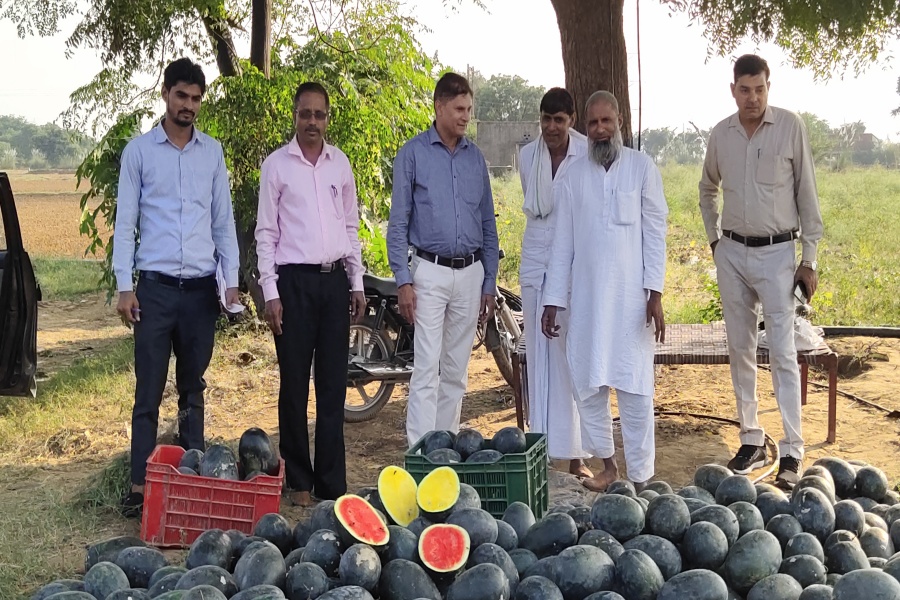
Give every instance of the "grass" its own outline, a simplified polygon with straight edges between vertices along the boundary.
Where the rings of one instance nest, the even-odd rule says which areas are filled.
[[[96,293],[101,273],[101,263],[95,261],[64,258],[40,257],[32,257],[36,277],[42,291],[43,300],[73,300],[88,294]]]

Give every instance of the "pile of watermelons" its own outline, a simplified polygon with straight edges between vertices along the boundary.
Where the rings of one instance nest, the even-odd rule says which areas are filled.
[[[258,428],[250,428],[243,433],[240,439],[237,456],[231,448],[223,444],[211,444],[205,452],[198,449],[187,450],[183,455],[177,470],[182,474],[199,476],[228,480],[241,480],[248,481],[260,475],[276,476],[280,467],[279,458],[266,432]]]
[[[421,451],[429,461],[435,464],[478,463],[495,463],[506,454],[516,454],[525,452],[527,446],[525,433],[517,427],[506,427],[497,432],[492,439],[487,440],[475,429],[462,429],[456,434],[441,430],[429,432],[423,439],[423,446]]]
[[[384,468],[375,487],[317,505],[309,520],[293,527],[278,513],[263,516],[251,537],[234,531],[211,530],[202,534],[190,549],[184,566],[167,565],[163,554],[131,538],[117,538],[89,548],[84,579],[53,582],[36,593],[33,600],[225,600],[371,600],[731,600],[900,600],[900,499],[880,469],[826,457],[809,468],[790,495],[768,484],[756,484],[717,465],[704,465],[695,472],[694,484],[674,492],[666,482],[653,482],[638,495],[629,482],[617,481],[589,506],[556,506],[537,523],[528,505],[513,502],[499,521],[481,509],[478,494],[445,465],[433,470],[418,485],[406,471],[394,466]]]

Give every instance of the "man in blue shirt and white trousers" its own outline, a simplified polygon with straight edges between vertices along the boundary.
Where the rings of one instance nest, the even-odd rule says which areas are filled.
[[[435,120],[431,128],[413,138],[400,149],[394,163],[392,204],[387,239],[390,263],[399,288],[399,309],[404,318],[414,325],[414,369],[410,385],[407,413],[407,435],[410,447],[431,430],[458,431],[463,397],[467,384],[467,369],[478,321],[493,317],[499,250],[492,195],[486,161],[477,146],[464,136],[471,117],[473,95],[467,79],[455,73],[447,73],[437,82],[434,94]],[[414,252],[411,264],[407,260],[410,245]]]
[[[162,95],[166,105],[165,117],[149,132],[129,142],[122,154],[114,238],[113,265],[119,293],[117,310],[124,321],[134,327],[136,388],[132,420],[131,470],[132,488],[122,500],[123,515],[137,517],[141,513],[147,461],[156,444],[159,410],[167,378],[170,353],[176,354],[179,444],[186,449],[204,449],[204,375],[212,356],[216,321],[221,309],[217,289],[217,266],[221,266],[226,284],[226,305],[238,304],[238,247],[228,177],[221,144],[193,127],[207,85],[201,67],[183,57],[165,68]],[[134,271],[138,271],[136,292],[134,286]],[[139,230],[141,243],[137,244],[135,233]]]

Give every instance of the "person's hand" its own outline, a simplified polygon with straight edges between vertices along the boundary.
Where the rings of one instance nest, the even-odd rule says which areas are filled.
[[[719,241],[720,240],[717,240],[710,243],[711,254],[714,256],[715,250]]]
[[[278,298],[266,301],[265,308],[265,320],[273,334],[277,336],[282,335],[283,310],[282,301]]]
[[[661,293],[656,291],[651,291],[647,304],[646,315],[646,326],[650,326],[652,320],[655,325],[655,331],[654,335],[656,342],[665,343],[665,324],[661,299]]]
[[[225,294],[225,300],[226,304],[225,308],[232,305],[240,303],[239,294],[239,290],[236,286],[231,288],[227,288]]]
[[[352,323],[356,324],[361,323],[366,315],[367,300],[363,291],[351,291],[351,317]]]
[[[140,310],[139,303],[133,291],[124,291],[119,293],[119,295],[116,309],[124,324],[129,327],[134,323],[140,321]]]
[[[398,291],[398,306],[402,317],[410,324],[414,326],[415,322],[416,300],[416,294],[414,290],[413,284],[403,284]]]
[[[483,294],[481,300],[479,314],[479,323],[483,325],[494,316],[496,305],[496,300],[494,294]]]
[[[818,280],[818,276],[817,272],[807,267],[801,266],[797,268],[794,279],[795,286],[798,281],[802,282],[805,288],[807,296],[807,301],[811,300],[817,288]]]
[[[556,319],[558,307],[554,306],[545,306],[544,309],[541,320],[542,331],[545,336],[550,339],[559,337],[559,332],[560,326],[556,324]]]

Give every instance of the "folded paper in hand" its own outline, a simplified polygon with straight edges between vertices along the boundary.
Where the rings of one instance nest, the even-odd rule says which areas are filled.
[[[228,312],[232,314],[238,314],[244,311],[245,306],[239,302],[230,304],[226,304],[226,293],[227,287],[221,263],[218,263],[216,276],[217,278],[217,284],[220,303],[225,309]]]
[[[795,344],[797,352],[802,352],[811,351],[821,347],[824,343],[824,333],[822,328],[813,326],[808,320],[799,316],[795,316],[794,323]],[[758,339],[758,346],[761,348],[769,348],[765,330],[759,332]]]

